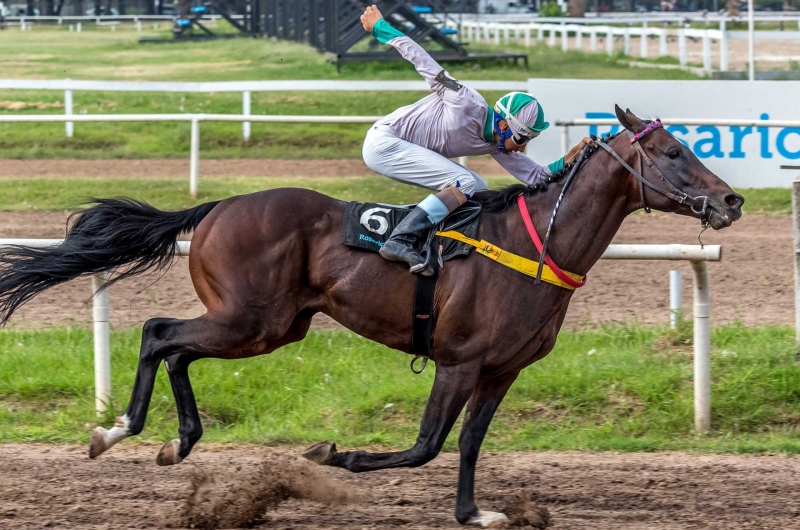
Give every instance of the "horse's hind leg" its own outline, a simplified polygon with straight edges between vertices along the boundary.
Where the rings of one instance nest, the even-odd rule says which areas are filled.
[[[193,447],[203,434],[202,426],[188,372],[188,365],[204,356],[191,353],[178,353],[165,358],[165,364],[169,377],[177,407],[179,423],[179,438],[166,442],[159,453],[156,462],[162,466],[178,464],[189,455]],[[260,353],[265,353],[289,343],[298,341],[304,338],[310,326],[313,311],[304,311],[297,315],[286,333],[279,339],[266,342],[260,346],[265,349]]]
[[[353,472],[361,472],[400,467],[414,467],[423,465],[433,459],[439,452],[455,422],[473,390],[478,378],[479,366],[465,365],[445,367],[437,366],[434,384],[424,412],[417,441],[411,449],[397,452],[375,453],[360,451],[337,452],[335,444],[328,442],[321,442],[311,447],[302,455],[306,458],[319,464],[341,467]]]
[[[198,359],[196,355],[184,353],[179,353],[166,358],[164,362],[168,373],[176,404],[179,422],[179,438],[165,443],[157,457],[156,463],[163,466],[178,464],[188,456],[196,442],[202,437],[203,430],[188,372],[188,368],[191,362]]]
[[[203,356],[215,356],[228,349],[248,347],[257,341],[251,337],[253,332],[238,319],[225,319],[219,320],[205,315],[196,319],[186,320],[157,318],[148,320],[143,327],[142,340],[138,367],[130,401],[125,414],[118,418],[113,428],[109,430],[97,426],[93,434],[90,449],[90,457],[95,458],[123,439],[140,433],[144,424],[153,389],[156,374],[161,360],[173,354],[180,352],[194,353]]]

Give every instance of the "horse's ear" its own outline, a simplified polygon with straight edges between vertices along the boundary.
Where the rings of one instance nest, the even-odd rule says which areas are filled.
[[[646,125],[645,123],[628,110],[624,111],[622,109],[619,105],[615,105],[615,114],[620,123],[628,130],[637,133],[645,129]]]
[[[624,112],[620,106],[615,104],[615,113],[617,118],[623,127],[629,130],[633,129],[632,125],[629,121],[627,114]]]
[[[629,128],[635,133],[637,133],[643,130],[647,127],[647,124],[628,109],[626,108],[625,114],[629,123],[632,127]]]

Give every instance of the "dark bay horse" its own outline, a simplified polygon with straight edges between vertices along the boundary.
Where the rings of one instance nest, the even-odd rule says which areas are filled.
[[[166,443],[157,456],[158,465],[177,464],[187,457],[203,432],[188,373],[189,364],[201,358],[237,359],[266,354],[305,337],[314,314],[325,313],[353,332],[403,352],[411,353],[411,310],[416,282],[405,266],[383,260],[378,254],[342,247],[339,237],[345,203],[306,189],[281,189],[240,196],[178,212],[165,212],[131,199],[102,199],[77,215],[63,244],[45,249],[17,247],[0,252],[0,322],[5,323],[17,307],[49,287],[89,273],[112,271],[115,280],[170,266],[179,234],[194,230],[189,264],[193,285],[207,312],[197,319],[152,318],[145,323],[136,378],[127,410],[111,429],[95,428],[89,453],[93,459],[124,438],[142,432],[158,366],[164,360],[175,397],[180,423],[179,438]],[[495,411],[521,370],[551,352],[573,292],[526,276],[479,256],[449,262],[441,272],[436,290],[432,358],[435,363],[435,378],[415,444],[408,450],[392,452],[337,451],[335,444],[321,441],[305,453],[310,460],[358,472],[423,465],[436,456],[465,405],[466,411],[458,444],[461,456],[455,513],[458,522],[485,526],[505,518],[502,514],[480,511],[474,501],[474,474],[480,446]],[[597,151],[579,169],[561,207],[548,252],[560,267],[582,275],[587,274],[611,242],[626,216],[647,204],[651,208],[703,219],[715,229],[725,228],[740,217],[743,198],[710,171],[688,149],[665,130],[617,108],[617,118],[629,132],[607,142],[629,169],[607,152]],[[530,259],[539,258],[517,209],[508,207],[523,195],[541,238],[565,180],[555,176],[550,183],[532,188],[520,185],[477,195],[485,210],[479,237]],[[669,196],[665,189],[704,199],[702,209]],[[638,166],[638,147],[648,163],[641,172],[644,188],[629,170]],[[636,144],[630,139],[634,133],[646,134]]]

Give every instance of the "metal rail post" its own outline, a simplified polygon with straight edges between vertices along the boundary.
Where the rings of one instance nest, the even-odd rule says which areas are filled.
[[[669,277],[670,279],[670,329],[676,329],[679,318],[682,318],[682,275],[680,271],[672,270]]]
[[[109,323],[110,309],[110,298],[108,290],[103,288],[107,280],[105,273],[92,276],[93,310],[94,361],[95,375],[95,403],[98,416],[107,410],[111,397],[110,337],[110,327]]]
[[[793,183],[792,203],[793,215],[794,253],[794,275],[795,297],[795,323],[796,339],[798,352],[800,352],[800,176]]]
[[[749,0],[748,3],[748,58],[749,63],[748,67],[749,73],[749,81],[755,81],[755,72],[754,35],[754,0]]]
[[[73,97],[72,90],[65,90],[64,95],[64,115],[73,115]],[[65,122],[65,127],[66,137],[70,138],[73,137],[74,129],[74,124],[70,121]]]
[[[728,35],[726,29],[726,21],[722,20],[720,23],[721,38],[719,43],[720,51],[720,65],[719,67],[722,72],[728,71],[729,67],[728,50]]]
[[[565,156],[569,151],[569,127],[563,124],[561,134],[561,141],[562,155]]]
[[[242,91],[242,114],[248,117],[251,113],[251,91]],[[249,141],[251,134],[251,123],[248,121],[242,123],[243,140],[246,142]]]
[[[641,31],[640,44],[640,56],[643,58],[647,58],[648,54],[648,38],[647,33],[648,25],[647,21],[644,21],[642,27]]]
[[[697,433],[704,433],[710,430],[711,425],[710,418],[711,401],[710,396],[710,308],[709,285],[707,266],[706,261],[691,261],[694,274],[694,305],[693,309],[694,327],[694,390],[695,412],[695,429]]]
[[[624,32],[624,49],[623,51],[624,55],[629,56],[631,55],[631,50],[630,48],[631,44],[630,31],[630,27],[625,27]]]
[[[190,195],[193,199],[197,197],[199,180],[199,152],[200,148],[199,143],[199,120],[194,118],[191,122],[190,162]]]
[[[679,42],[679,62],[681,66],[686,66],[688,58],[687,53],[686,37],[685,32],[683,28],[678,30]]]

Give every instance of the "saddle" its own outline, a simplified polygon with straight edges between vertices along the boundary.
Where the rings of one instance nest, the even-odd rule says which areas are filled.
[[[341,232],[341,242],[347,246],[378,252],[395,228],[416,205],[390,205],[379,203],[369,203],[349,202],[345,209]],[[436,232],[457,232],[468,238],[473,239],[477,237],[482,208],[478,202],[469,201],[453,212],[439,225],[431,229],[428,237],[420,239],[422,248],[416,248],[420,253],[446,261],[458,257],[468,256],[474,247],[461,241],[437,236]]]

